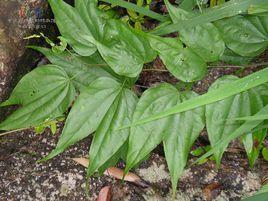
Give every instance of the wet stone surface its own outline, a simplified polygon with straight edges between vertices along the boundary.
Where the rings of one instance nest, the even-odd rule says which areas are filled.
[[[155,153],[146,161],[141,164],[134,172],[138,175],[145,181],[149,183],[150,187],[145,189],[127,182],[123,183],[108,176],[94,177],[90,178],[90,192],[88,198],[85,193],[85,177],[86,173],[85,168],[72,161],[71,158],[87,156],[90,139],[86,139],[72,147],[59,156],[45,163],[38,163],[37,161],[50,152],[56,144],[58,134],[54,136],[47,130],[41,135],[37,135],[33,132],[29,130],[16,133],[0,138],[0,200],[23,200],[27,201],[34,200],[96,200],[98,193],[102,187],[109,185],[112,186],[113,201],[122,200],[140,201],[144,200],[161,201],[166,201],[171,200],[171,185],[166,163],[164,157]],[[260,159],[252,171],[249,169],[245,152],[237,153],[229,152],[224,156],[221,168],[217,172],[213,160],[201,165],[188,167],[181,179],[176,197],[177,201],[202,201],[211,200],[224,201],[230,200],[234,201],[246,196],[251,195],[259,189],[268,171],[268,164]],[[191,157],[189,163],[195,159]],[[121,163],[119,167],[124,167]]]

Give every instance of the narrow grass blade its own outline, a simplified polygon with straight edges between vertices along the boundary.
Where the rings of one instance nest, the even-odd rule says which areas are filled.
[[[226,84],[219,88],[211,91],[205,94],[189,100],[179,104],[165,111],[159,113],[147,118],[139,120],[140,121],[134,122],[133,123],[133,124],[122,127],[121,129],[139,125],[156,120],[166,117],[170,115],[186,111],[212,103],[219,101],[234,95],[255,87],[265,83],[268,82],[268,68],[263,69],[246,77],[245,77],[231,83]]]
[[[266,113],[265,115],[261,115],[249,116],[236,118],[228,119],[229,120],[244,121],[253,121],[260,120],[264,120],[268,119],[268,115]]]
[[[213,146],[217,148],[212,149],[202,156],[197,160],[193,163],[195,164],[199,162],[212,155],[218,149],[225,146],[225,145],[230,143],[233,140],[249,132],[263,122],[263,120],[256,120],[252,121],[247,121],[243,124],[230,135],[223,140],[216,144],[217,145]],[[257,117],[256,116],[266,115],[268,112],[268,105],[263,108],[256,114],[253,116]]]
[[[258,5],[263,3],[263,0],[233,0],[212,8],[209,8],[205,10],[200,14],[196,15],[192,18],[188,20],[181,20],[181,21],[156,30],[151,32],[152,34],[159,35],[165,35],[171,33],[176,32],[186,27],[192,27],[198,25],[216,21],[227,17],[231,17],[239,14],[246,13],[250,7],[254,5]]]

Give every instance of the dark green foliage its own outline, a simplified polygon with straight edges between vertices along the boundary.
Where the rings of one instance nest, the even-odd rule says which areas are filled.
[[[217,165],[230,141],[241,136],[252,167],[261,150],[263,157],[267,159],[267,149],[262,146],[267,132],[265,128],[259,129],[267,121],[268,99],[268,68],[267,68],[241,79],[234,76],[222,77],[214,83],[206,94],[200,95],[190,91],[182,92],[170,84],[163,83],[145,91],[139,99],[131,89],[146,63],[153,61],[158,55],[171,73],[177,78],[185,82],[193,82],[201,79],[206,75],[208,63],[221,60],[241,65],[249,62],[268,47],[268,15],[237,15],[248,10],[250,1],[233,0],[198,14],[192,10],[195,6],[195,1],[183,1],[180,7],[175,7],[165,0],[172,23],[165,28],[177,26],[179,37],[173,38],[156,36],[157,31],[149,33],[134,29],[118,19],[113,19],[105,12],[97,8],[97,1],[89,0],[76,0],[74,8],[61,0],[49,0],[60,31],[62,44],[51,50],[40,47],[30,47],[43,53],[53,65],[40,66],[24,77],[15,88],[10,98],[0,106],[5,106],[17,104],[22,106],[0,124],[0,130],[10,130],[34,127],[41,131],[46,126],[53,127],[57,118],[63,116],[74,101],[66,120],[65,126],[56,147],[44,160],[50,159],[61,153],[70,146],[94,133],[89,153],[90,161],[88,177],[97,171],[101,173],[108,167],[117,163],[120,158],[126,162],[126,172],[144,160],[157,145],[163,142],[166,158],[172,179],[173,191],[176,191],[177,183],[187,163],[188,156],[191,147],[202,130],[206,126],[211,144],[211,148],[202,159],[214,154]],[[266,13],[256,7],[252,13]],[[259,6],[260,1],[254,0],[252,6]],[[150,12],[149,16],[159,18],[159,14],[155,15]],[[163,24],[157,33],[163,33]],[[72,49],[66,49],[65,40]],[[259,147],[255,145],[257,139]]]

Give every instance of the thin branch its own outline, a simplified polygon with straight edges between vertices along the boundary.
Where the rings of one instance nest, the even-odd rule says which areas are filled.
[[[22,131],[27,129],[29,128],[21,128],[23,129],[18,129],[6,132],[2,133],[0,133],[0,137],[10,134],[15,132]]]
[[[164,69],[144,69],[141,71],[146,72],[152,72],[150,71],[157,72],[170,72],[168,70]]]
[[[268,62],[264,62],[260,63],[255,63],[248,65],[243,66],[239,65],[210,65],[207,67],[212,68],[245,68],[258,67],[268,65]]]

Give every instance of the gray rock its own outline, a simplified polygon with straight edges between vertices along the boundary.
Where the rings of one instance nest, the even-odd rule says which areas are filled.
[[[32,34],[42,32],[46,29],[50,30],[55,26],[53,20],[52,21],[48,14],[49,7],[47,1],[41,0],[1,0],[0,3],[0,103],[7,99],[12,89],[16,84],[23,74],[30,70],[38,61],[38,54],[26,48],[26,45],[29,44],[30,40],[25,40],[23,38]],[[30,41],[35,41],[35,45],[38,40],[32,40]]]

